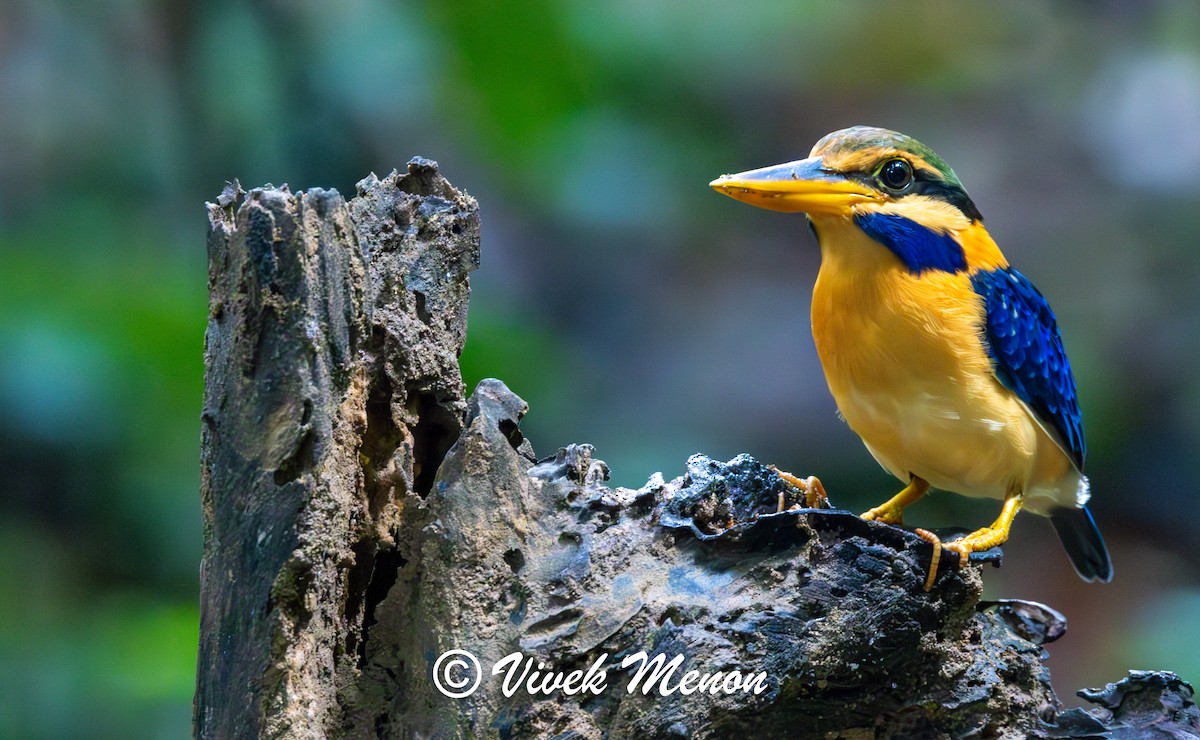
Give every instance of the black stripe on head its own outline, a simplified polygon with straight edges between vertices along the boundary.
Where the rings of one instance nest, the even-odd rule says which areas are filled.
[[[958,209],[972,221],[982,221],[982,216],[978,209],[961,185],[952,184],[930,173],[922,168],[915,168],[912,192],[948,203]]]
[[[913,166],[913,183],[904,194],[888,193],[899,201],[908,195],[920,195],[944,202],[956,208],[972,221],[982,221],[982,215],[962,186],[954,182],[947,181],[938,173],[932,172],[922,167]],[[882,190],[874,172],[846,172],[845,176],[873,189]]]

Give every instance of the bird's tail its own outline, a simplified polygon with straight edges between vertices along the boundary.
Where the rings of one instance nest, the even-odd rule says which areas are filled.
[[[1076,571],[1080,577],[1089,582],[1098,581],[1109,582],[1112,577],[1113,569],[1107,548],[1091,514],[1086,506],[1056,508],[1051,512],[1050,519]]]

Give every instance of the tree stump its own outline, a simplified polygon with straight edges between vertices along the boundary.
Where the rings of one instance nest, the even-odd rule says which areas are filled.
[[[722,462],[695,455],[672,481],[657,474],[640,490],[607,487],[608,470],[588,445],[569,445],[540,461],[518,427],[527,405],[499,381],[483,381],[468,400],[456,360],[466,336],[468,273],[479,264],[479,206],[444,180],[435,163],[416,157],[404,173],[364,179],[349,203],[334,191],[228,187],[209,209],[210,300],[202,438],[202,495],[205,529],[195,730],[198,737],[726,737],[738,735],[809,737],[1074,737],[1114,732],[1200,736],[1200,717],[1189,686],[1171,673],[1140,672],[1084,696],[1100,705],[1095,711],[1062,710],[1042,663],[1043,647],[1063,626],[1033,605],[980,603],[981,570],[996,551],[963,568],[942,558],[930,591],[923,590],[934,546],[909,531],[827,508],[805,508],[798,492],[749,455]]]

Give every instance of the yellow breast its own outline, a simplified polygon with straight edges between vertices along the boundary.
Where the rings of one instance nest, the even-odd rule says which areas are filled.
[[[1001,498],[1015,486],[1040,496],[1073,502],[1077,481],[1069,480],[1070,463],[1018,399],[997,381],[982,339],[982,299],[973,291],[968,274],[930,271],[914,276],[892,253],[859,230],[849,220],[829,218],[815,223],[822,243],[822,265],[814,290],[812,310],[813,335],[829,387],[844,418],[882,465],[903,481],[916,474],[938,488],[973,496]]]

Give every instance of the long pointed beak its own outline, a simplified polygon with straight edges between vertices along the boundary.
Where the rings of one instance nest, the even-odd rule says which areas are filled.
[[[710,183],[710,187],[732,198],[766,209],[785,212],[805,212],[811,215],[848,215],[852,206],[879,198],[877,193],[832,171],[823,169],[821,157],[812,157],[803,160],[761,168],[731,175],[723,175]]]

